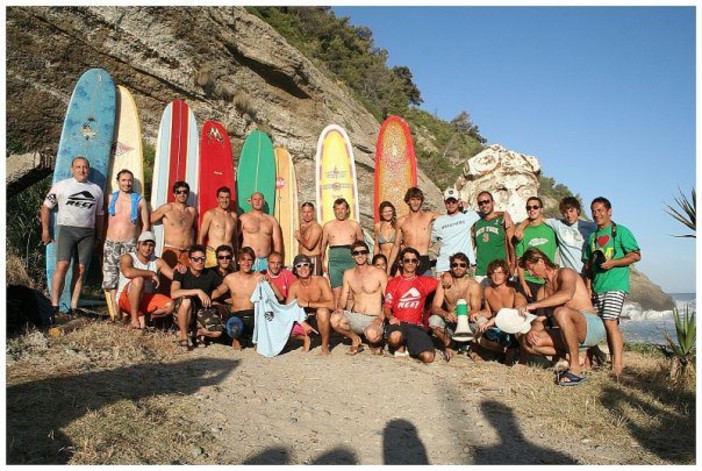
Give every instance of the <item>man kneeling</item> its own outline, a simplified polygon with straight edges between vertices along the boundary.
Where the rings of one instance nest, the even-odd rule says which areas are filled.
[[[538,291],[536,301],[519,309],[521,316],[526,311],[535,311],[553,307],[553,319],[559,330],[545,328],[544,322],[547,318],[539,312],[528,333],[519,337],[521,346],[527,353],[548,356],[563,356],[567,353],[569,365],[569,370],[560,375],[559,386],[575,386],[586,379],[582,374],[579,359],[579,350],[595,347],[605,338],[604,324],[593,306],[586,286],[579,274],[570,268],[560,268],[551,262],[545,254],[538,249],[532,248],[526,251],[520,260],[520,266],[526,270],[533,276],[543,279],[545,283]]]

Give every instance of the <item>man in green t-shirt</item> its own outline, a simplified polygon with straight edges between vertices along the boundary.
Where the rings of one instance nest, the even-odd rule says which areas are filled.
[[[523,238],[515,245],[515,252],[517,259],[521,258],[528,248],[537,248],[543,252],[550,260],[554,260],[557,246],[555,233],[549,226],[542,222],[543,202],[539,197],[531,197],[527,200],[526,207],[529,224],[524,230]],[[535,302],[538,289],[544,284],[544,280],[533,276],[527,272],[521,267],[517,267],[517,271],[519,278],[518,290],[526,297],[528,302]]]
[[[611,369],[614,376],[619,377],[623,370],[623,337],[618,324],[626,295],[630,292],[630,265],[642,259],[637,241],[629,229],[613,222],[611,204],[609,200],[603,197],[596,197],[591,204],[593,221],[597,224],[597,230],[591,234],[583,254],[583,260],[591,291],[594,296],[594,303],[600,316],[604,321],[611,358]]]
[[[476,253],[476,264],[475,277],[476,281],[481,282],[487,277],[487,267],[490,262],[499,259],[504,260],[509,264],[511,274],[517,266],[510,241],[514,234],[514,227],[508,213],[495,211],[494,199],[489,191],[483,191],[478,194],[477,201],[481,217],[471,228],[471,232]]]

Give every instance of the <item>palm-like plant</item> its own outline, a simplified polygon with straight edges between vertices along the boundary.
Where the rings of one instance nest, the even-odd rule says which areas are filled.
[[[666,331],[665,336],[667,345],[658,347],[671,361],[669,376],[673,383],[686,382],[686,380],[694,378],[694,373],[696,350],[696,326],[695,311],[690,312],[689,306],[686,306],[684,316],[681,316],[677,308],[673,309],[677,343]]]
[[[677,208],[667,205],[666,212],[678,221],[694,232],[696,232],[696,191],[694,187],[691,191],[691,197],[689,200],[680,189],[680,196],[674,198]],[[696,234],[677,235],[676,237],[696,238]]]

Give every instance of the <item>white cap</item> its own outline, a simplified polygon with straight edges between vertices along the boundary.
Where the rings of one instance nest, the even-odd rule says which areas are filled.
[[[156,242],[156,239],[154,235],[151,231],[146,231],[142,232],[138,239],[139,243],[147,241],[151,241]]]
[[[459,200],[459,195],[457,190],[453,188],[449,188],[445,190],[444,195],[444,201],[448,200],[449,199],[454,199]]]
[[[535,315],[525,312],[524,317],[520,315],[517,309],[507,308],[503,308],[496,314],[495,323],[498,328],[506,333],[513,334],[520,333],[524,334],[528,333],[531,328],[531,323],[536,317]]]

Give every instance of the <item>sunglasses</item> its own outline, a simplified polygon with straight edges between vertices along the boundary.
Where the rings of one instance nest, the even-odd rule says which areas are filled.
[[[189,257],[192,261],[197,262],[204,262],[206,258],[207,257],[201,256],[203,257]]]
[[[478,203],[478,205],[485,205],[491,203],[491,200],[479,200]]]
[[[419,260],[415,258],[409,259],[405,258],[401,260],[403,261],[401,262],[405,263],[409,263],[418,264],[419,262]]]
[[[528,210],[534,210],[542,208],[540,207],[542,206],[534,205],[527,205],[526,208]]]
[[[355,250],[357,251],[352,251],[352,255],[355,256],[364,255],[368,255],[369,251],[365,250]]]
[[[304,262],[302,262],[295,265],[293,266],[297,269],[304,268],[308,268],[310,267],[310,263]]]
[[[451,198],[452,199],[445,200],[445,204],[457,204],[458,202],[458,200]]]
[[[217,259],[220,260],[231,260],[232,258],[232,256],[230,255],[228,256],[217,256]]]
[[[457,263],[452,263],[451,266],[453,268],[458,268],[458,267],[462,268],[466,268],[467,266],[467,264],[463,262],[455,262]]]
[[[189,192],[189,190],[177,190],[173,193],[178,194],[188,194]]]

